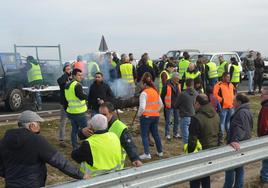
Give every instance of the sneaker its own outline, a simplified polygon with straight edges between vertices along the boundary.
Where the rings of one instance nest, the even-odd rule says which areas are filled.
[[[176,139],[182,138],[180,134],[178,132],[177,134],[172,137]]]
[[[150,160],[151,159],[151,155],[149,154],[144,154],[146,153],[143,154],[139,156],[141,160]]]
[[[163,152],[158,153],[157,151],[157,156],[159,157],[163,157]]]
[[[171,140],[171,136],[169,135],[167,135],[166,138],[167,140]]]
[[[119,113],[123,113],[125,112],[119,109],[117,109],[117,112]]]

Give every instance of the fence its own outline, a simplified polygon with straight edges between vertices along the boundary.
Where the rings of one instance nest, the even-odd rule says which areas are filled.
[[[209,150],[205,150],[199,153],[193,154],[183,155],[150,163],[138,168],[131,168],[116,172],[100,176],[87,180],[75,181],[53,186],[51,187],[64,188],[72,188],[76,187],[83,188],[99,188],[103,187],[124,188],[132,188],[137,187],[141,188],[150,187],[163,187],[211,175],[218,172],[223,171],[256,161],[268,158],[268,137],[261,137],[263,138],[248,140],[250,141],[241,142],[241,149],[238,151],[234,151],[233,147],[227,146]]]

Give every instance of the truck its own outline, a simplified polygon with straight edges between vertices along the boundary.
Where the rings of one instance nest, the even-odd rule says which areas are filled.
[[[14,45],[14,52],[0,52],[0,102],[4,102],[7,110],[12,111],[18,111],[22,109],[25,103],[25,98],[29,96],[29,92],[26,92],[21,88],[28,87],[27,73],[26,73],[24,68],[26,63],[26,56],[22,56],[18,51],[19,48],[34,48],[36,53],[33,55],[39,63],[41,67],[44,83],[44,85],[48,85],[52,86],[57,84],[56,80],[60,75],[62,70],[62,66],[60,45],[56,46],[22,46]],[[39,48],[58,48],[58,59],[53,59],[39,58]],[[50,65],[53,64],[53,66]]]

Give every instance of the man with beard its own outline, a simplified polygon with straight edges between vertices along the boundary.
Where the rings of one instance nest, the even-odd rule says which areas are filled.
[[[101,72],[97,72],[95,75],[95,80],[93,84],[91,85],[89,94],[88,99],[88,105],[89,109],[92,109],[92,115],[99,113],[99,106],[105,102],[113,102],[114,98],[114,95],[109,85],[103,81],[103,75]]]

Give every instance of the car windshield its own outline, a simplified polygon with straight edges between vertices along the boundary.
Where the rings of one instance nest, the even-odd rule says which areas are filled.
[[[198,59],[198,56],[201,55],[204,57],[206,57],[209,61],[211,59],[212,55],[204,54],[196,54],[192,56],[191,55],[190,59],[192,63],[196,63]]]
[[[168,58],[172,58],[171,57],[175,58],[179,57],[180,53],[179,51],[170,51],[166,54]]]

